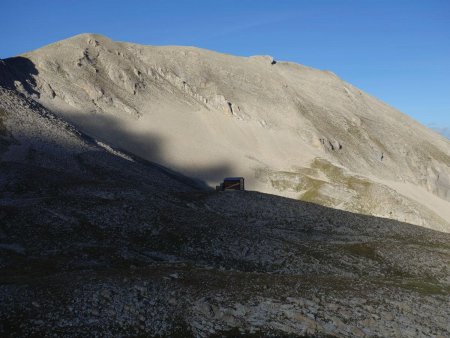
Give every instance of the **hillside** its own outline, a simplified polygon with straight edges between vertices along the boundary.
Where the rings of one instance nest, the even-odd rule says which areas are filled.
[[[257,192],[215,192],[178,173],[130,154],[121,152],[84,134],[31,99],[11,90],[0,88],[0,333],[1,337],[36,336],[197,336],[284,336],[351,337],[374,336],[448,336],[450,311],[450,235],[410,224],[337,210],[310,203]]]
[[[83,34],[1,62],[0,73],[4,86],[34,98],[58,116],[62,117],[90,136],[141,157],[203,181],[213,187],[225,176],[245,176],[249,189],[312,202],[353,212],[390,218],[448,232],[450,227],[450,141],[421,125],[400,112],[340,79],[333,73],[273,59],[269,56],[237,57],[191,47],[153,47],[113,41],[100,35]]]

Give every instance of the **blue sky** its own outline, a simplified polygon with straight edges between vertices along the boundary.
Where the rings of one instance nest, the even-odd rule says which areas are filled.
[[[291,1],[237,0],[184,0],[125,1],[45,0],[2,0],[0,8],[0,59],[16,55],[80,33],[91,32],[102,34],[116,40],[157,45],[191,45],[237,55],[269,54],[280,60],[288,60],[321,69],[331,70],[345,80],[404,112],[424,124],[450,134],[450,1],[446,0],[340,0]]]

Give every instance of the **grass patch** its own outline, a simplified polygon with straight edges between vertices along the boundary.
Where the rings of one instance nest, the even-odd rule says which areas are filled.
[[[409,278],[394,278],[396,279],[379,280],[377,284],[389,285],[397,287],[405,290],[410,291],[416,292],[422,295],[428,296],[433,295],[444,295],[448,296],[450,293],[450,286],[441,284],[436,280],[432,278],[425,279]]]
[[[346,176],[345,181],[347,187],[360,193],[364,193],[368,192],[368,191],[372,185],[372,183],[366,180],[362,179],[358,177],[347,177]]]
[[[6,111],[1,108],[0,109],[0,136],[7,136],[7,130],[5,125],[4,124],[4,118],[5,118],[7,114]]]
[[[371,182],[361,177],[354,176],[350,176],[345,174],[343,169],[336,166],[326,160],[317,158],[311,164],[312,168],[319,170],[324,173],[331,182],[338,183],[348,188],[356,191],[360,193],[367,191],[372,184]]]
[[[314,203],[322,202],[322,203],[326,202],[323,198],[320,192],[320,189],[327,184],[326,182],[319,180],[310,178],[309,177],[307,186],[305,187],[307,190],[300,198],[301,200],[309,202],[316,202]]]
[[[10,144],[12,144],[13,140],[4,123],[4,119],[5,119],[7,115],[6,111],[0,108],[0,154],[4,153],[8,148]]]
[[[345,176],[343,172],[343,169],[340,168],[335,166],[328,161],[324,159],[316,158],[311,164],[311,168],[312,168],[324,173],[329,179],[335,182],[341,182]]]
[[[400,241],[402,245],[408,245],[417,246],[430,249],[450,250],[450,244],[445,242],[435,242],[428,238],[416,238],[406,237],[399,235],[391,235],[390,238],[396,241]]]
[[[233,338],[237,337],[260,338],[279,338],[277,337],[284,338],[308,338],[319,337],[316,335],[297,335],[299,334],[285,332],[274,329],[264,328],[259,328],[257,332],[241,331],[236,327],[228,330],[218,332],[209,336],[212,338]],[[328,338],[335,336],[327,335],[320,335],[320,337],[324,337]]]
[[[340,246],[345,252],[355,256],[358,256],[366,258],[377,261],[381,261],[381,257],[379,256],[374,248],[366,243],[354,243],[352,244],[345,244]]]
[[[360,196],[368,196],[373,185],[371,182],[362,177],[346,175],[343,169],[334,165],[325,159],[317,158],[311,164],[311,168],[297,168],[295,172],[279,171],[281,172],[264,172],[273,187],[280,191],[292,190],[301,193],[300,200],[327,206],[333,206],[340,201],[333,199],[334,194],[328,195],[324,192],[324,188],[328,188],[332,191],[342,187],[342,188],[353,191]],[[357,203],[354,207],[355,211],[365,213],[364,207]],[[320,173],[325,174],[326,180],[320,178]]]

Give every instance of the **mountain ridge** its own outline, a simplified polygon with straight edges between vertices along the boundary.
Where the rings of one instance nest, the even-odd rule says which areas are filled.
[[[145,46],[115,41],[97,34],[82,34],[22,55],[34,65],[37,73],[15,85],[25,95],[34,95],[43,105],[74,124],[89,135],[190,176],[203,180],[213,186],[226,175],[246,176],[250,189],[318,202],[324,205],[405,221],[450,232],[450,142],[398,111],[340,79],[335,74],[292,63],[276,61],[267,56],[239,57],[191,47]],[[202,173],[197,168],[211,166],[211,170]],[[8,65],[11,69],[20,70],[20,66]]]

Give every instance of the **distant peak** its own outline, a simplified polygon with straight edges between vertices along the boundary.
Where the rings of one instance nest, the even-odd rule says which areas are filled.
[[[105,42],[110,42],[113,40],[103,35],[94,33],[83,33],[74,36],[67,39],[65,40],[72,41],[81,41],[86,42],[89,44]]]
[[[73,36],[73,38],[93,38],[104,39],[111,40],[111,39],[103,35],[95,33],[83,33]]]

